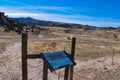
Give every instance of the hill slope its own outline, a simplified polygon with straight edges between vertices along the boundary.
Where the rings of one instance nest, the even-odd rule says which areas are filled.
[[[28,25],[33,25],[46,26],[58,27],[71,28],[83,28],[94,29],[98,28],[95,26],[85,25],[72,23],[56,22],[51,21],[37,20],[30,17],[25,18],[23,17],[19,18],[14,18],[12,19],[17,20]]]
[[[23,30],[24,26],[27,26],[25,24],[17,21],[18,20],[13,20],[4,15],[4,13],[2,12],[0,12],[0,26],[4,28],[6,32],[7,30],[7,32],[14,31],[19,32],[19,33]]]
[[[28,25],[34,25],[43,26],[47,26],[52,27],[50,26],[54,27],[58,27],[71,28],[77,28],[91,30],[99,29],[106,30],[111,30],[112,29],[113,30],[117,28],[111,27],[105,27],[99,26],[101,27],[88,25],[79,24],[71,23],[57,22],[50,21],[38,20],[34,19],[30,17],[25,18],[23,17],[20,18],[11,18],[18,21],[19,21]]]

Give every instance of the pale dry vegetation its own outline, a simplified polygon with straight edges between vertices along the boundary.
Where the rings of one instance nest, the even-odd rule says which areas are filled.
[[[111,55],[111,54],[113,50],[114,49],[118,54],[120,51],[120,32],[111,30],[112,31],[102,30],[91,30],[85,31],[82,29],[72,29],[71,28],[70,33],[65,33],[65,29],[66,30],[68,29],[60,28],[51,28],[50,27],[51,33],[47,34],[49,35],[49,37],[45,37],[44,35],[47,35],[45,34],[43,34],[44,38],[46,40],[42,40],[42,38],[38,38],[40,39],[37,41],[36,40],[32,42],[29,43],[29,47],[33,54],[34,53],[45,53],[53,51],[67,50],[68,53],[70,53],[71,45],[71,39],[72,37],[76,37],[77,38],[76,49],[76,58],[79,60],[86,60],[99,58],[104,56]]]
[[[65,43],[60,41],[43,41],[39,42],[31,42],[28,44],[29,48],[28,46],[29,52],[36,54],[42,53],[46,53],[55,51],[59,51],[64,50],[64,47]]]
[[[74,78],[76,80],[100,80],[99,78],[102,77],[104,78],[102,80],[119,80],[119,70],[118,72],[114,72],[120,69],[119,65],[120,41],[120,33],[119,31],[111,30],[88,30],[86,31],[82,29],[70,29],[68,32],[68,29],[62,28],[57,28],[53,27],[55,28],[49,28],[49,33],[45,32],[46,33],[41,32],[41,34],[37,35],[32,35],[30,32],[28,35],[28,54],[34,54],[47,53],[61,51],[66,50],[69,54],[71,51],[71,43],[72,37],[76,37],[77,38],[76,49],[76,55],[75,57],[77,65],[76,64]],[[11,80],[11,79],[16,80],[21,80],[21,51],[21,35],[19,35],[13,32],[7,33],[2,32],[2,29],[0,29],[0,48],[1,52],[0,57],[0,65],[1,69],[0,70],[0,74],[1,80],[8,80],[8,78]],[[38,59],[36,60],[28,60],[29,75],[29,79],[32,80],[41,80],[42,73],[42,61]],[[111,65],[111,57],[114,49],[115,51],[115,65]],[[57,79],[58,72],[57,74],[53,76],[53,75],[54,74],[49,72],[49,79],[52,80],[54,79],[54,77]],[[112,75],[112,78],[108,76],[115,73],[116,74],[118,74],[118,76],[114,75]],[[63,77],[63,72],[62,70],[61,77]],[[107,73],[107,71],[111,73],[112,74]],[[6,71],[7,69],[8,71],[8,72]]]

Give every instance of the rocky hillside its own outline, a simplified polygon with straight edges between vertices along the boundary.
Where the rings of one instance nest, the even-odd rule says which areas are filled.
[[[22,29],[23,31],[24,26],[27,26],[23,23],[21,23],[16,20],[13,20],[4,15],[4,13],[2,12],[0,12],[0,27],[3,27],[5,29],[3,30],[7,32],[14,31],[18,33],[21,33]]]

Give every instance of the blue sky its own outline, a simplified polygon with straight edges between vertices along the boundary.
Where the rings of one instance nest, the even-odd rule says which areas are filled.
[[[107,27],[110,26],[116,27],[120,26],[120,0],[0,0],[0,11],[3,12],[10,17],[32,17],[36,19],[52,21],[64,22],[75,23],[88,25],[99,26]]]

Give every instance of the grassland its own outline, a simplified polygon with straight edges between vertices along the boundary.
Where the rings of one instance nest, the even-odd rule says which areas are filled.
[[[81,60],[95,59],[98,58],[109,55],[111,55],[114,49],[116,54],[119,54],[120,50],[120,33],[119,31],[111,30],[92,30],[74,29],[61,28],[51,27],[52,28],[47,27],[45,28],[49,28],[49,32],[42,32],[38,35],[32,35],[30,32],[28,35],[29,37],[28,42],[28,52],[31,53],[37,54],[40,53],[44,53],[57,51],[66,50],[69,54],[71,51],[71,39],[72,37],[76,37],[77,38],[76,49],[76,59]],[[0,48],[1,50],[5,50],[5,47],[10,44],[19,41],[20,43],[21,39],[21,35],[16,34],[15,32],[11,32],[7,33],[8,32],[3,32],[3,30],[4,29],[0,28]],[[69,32],[64,32],[67,30],[69,30]]]
[[[113,50],[115,50],[115,53],[118,54],[119,54],[120,50],[120,32],[113,30],[109,31],[111,30],[91,30],[85,31],[82,29],[71,29],[69,33],[65,33],[65,30],[68,30],[64,28],[49,28],[50,32],[49,34],[47,33],[42,34],[44,33],[40,34],[40,35],[44,36],[40,38],[36,38],[36,40],[30,42],[29,45],[29,51],[30,49],[32,53],[42,53],[40,52],[45,53],[55,51],[66,50],[69,54],[71,51],[71,39],[72,37],[76,37],[77,38],[76,49],[76,59],[81,60],[95,59],[98,58],[109,55],[112,55]]]
[[[74,29],[60,28],[50,27],[52,28],[47,27],[45,28],[49,28],[49,32],[40,32],[40,34],[38,35],[32,35],[32,33],[28,32],[28,54],[36,54],[54,52],[66,50],[69,53],[71,53],[71,43],[72,37],[76,37],[77,40],[76,45],[76,53],[75,58],[77,62],[77,64],[75,68],[75,79],[78,80],[99,80],[99,78],[93,79],[89,79],[91,78],[84,79],[89,76],[86,74],[90,73],[91,76],[93,76],[91,73],[95,74],[95,70],[96,71],[98,75],[95,76],[99,76],[99,74],[102,74],[101,70],[105,70],[103,69],[107,67],[107,69],[111,68],[109,73],[113,73],[111,66],[110,67],[112,52],[113,54],[113,50],[115,51],[115,55],[118,56],[120,53],[120,32],[116,30],[94,30]],[[10,74],[7,73],[9,72],[4,73],[0,73],[2,74],[1,76],[2,78],[6,77],[6,80],[9,78],[10,79],[16,80],[21,80],[20,72],[21,68],[20,63],[21,56],[20,58],[21,50],[21,35],[19,35],[14,32],[8,32],[10,33],[4,32],[2,28],[0,28],[0,53],[0,67],[1,67],[0,71],[5,70],[5,66],[7,71],[8,69]],[[35,60],[36,61],[29,60],[28,63],[30,74],[32,74],[36,80],[36,78],[40,78],[37,80],[40,80],[41,77],[37,75],[40,75],[40,72],[38,71],[42,71],[42,66],[41,68],[42,63],[41,61]],[[34,80],[31,75],[29,79]],[[117,57],[116,56],[117,61],[119,61],[119,57]],[[117,76],[117,79],[115,77],[114,80],[118,80],[119,80]],[[3,76],[5,75],[9,75],[9,77]],[[116,65],[115,66],[115,70],[117,70]],[[109,80],[107,78],[106,76],[105,80]],[[7,54],[3,56],[1,56],[3,54]],[[110,75],[106,73],[105,75]],[[13,76],[11,79],[11,75]],[[118,63],[120,62],[115,62]]]

